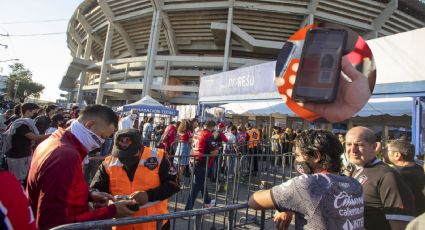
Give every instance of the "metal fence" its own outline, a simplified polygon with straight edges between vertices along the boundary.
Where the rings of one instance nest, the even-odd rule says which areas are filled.
[[[257,225],[260,229],[264,229],[264,221],[273,217],[274,211],[261,212],[250,209],[246,204],[251,194],[261,189],[269,189],[288,180],[293,177],[292,165],[293,159],[292,153],[284,153],[285,148],[277,146],[272,141],[264,140],[258,143],[248,143],[241,145],[221,146],[218,154],[214,156],[205,154],[204,159],[207,163],[201,166],[197,165],[196,156],[192,155],[178,155],[170,156],[170,162],[174,164],[180,175],[180,181],[181,191],[169,199],[169,208],[170,214],[147,217],[133,217],[113,220],[88,222],[84,226],[82,222],[71,229],[112,226],[123,223],[142,223],[169,219],[171,223],[171,229],[229,229],[251,225]],[[202,197],[196,199],[193,207],[187,202],[191,197],[191,192],[196,189],[206,191],[202,193]],[[204,208],[207,200],[215,200],[212,208]],[[202,178],[196,171],[201,168],[205,174]],[[199,183],[202,183],[202,189],[198,189]],[[193,217],[183,219],[180,217]],[[193,208],[193,211],[188,211]]]
[[[227,229],[233,229],[234,223],[233,225],[234,220],[233,217],[236,210],[249,207],[246,203],[242,204],[229,205],[225,207],[217,207],[206,209],[195,210],[180,212],[173,213],[161,215],[144,216],[138,217],[131,217],[116,219],[94,221],[84,222],[64,225],[53,228],[53,230],[66,230],[89,229],[98,229],[106,227],[128,225],[144,223],[152,222],[156,222],[156,229],[158,230],[162,229],[163,220],[174,220],[178,218],[195,217],[194,229],[204,229],[202,226],[202,218],[204,215],[213,214],[221,212],[229,213],[228,214],[229,217],[227,221]]]

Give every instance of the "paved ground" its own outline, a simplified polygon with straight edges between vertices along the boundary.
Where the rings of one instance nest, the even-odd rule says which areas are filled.
[[[252,192],[265,188],[270,188],[275,184],[280,184],[284,179],[282,170],[278,171],[278,169],[260,167],[262,173],[255,177],[243,176],[238,180],[229,179],[227,183],[223,182],[216,182],[216,183],[208,181],[208,188],[211,198],[216,199],[216,206],[225,206],[226,204],[239,203],[246,203],[249,196]],[[236,229],[259,229],[261,213],[251,209],[245,209],[241,210],[238,210],[235,220],[237,225]],[[201,229],[223,229],[227,228],[227,214],[222,213],[218,213],[215,215],[206,215],[202,217],[202,224]],[[186,178],[185,186],[182,191],[177,194],[169,200],[170,212],[174,211],[183,211],[189,191],[189,185],[188,178]],[[172,221],[172,229],[176,229],[180,230],[187,229],[194,229],[195,220],[176,219],[178,220]],[[275,229],[272,211],[267,211],[266,216],[265,229]],[[202,208],[202,198],[199,193],[195,206],[195,210]],[[286,180],[289,176],[289,172],[285,172]],[[227,184],[227,190],[224,190],[225,184]],[[238,172],[242,175],[245,173],[243,172]],[[293,223],[292,225],[290,229],[293,229]]]

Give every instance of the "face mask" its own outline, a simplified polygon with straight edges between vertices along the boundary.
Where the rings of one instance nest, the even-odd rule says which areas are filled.
[[[72,122],[71,127],[70,125],[71,131],[74,135],[88,151],[89,152],[101,147],[105,140],[100,137],[88,129],[82,124],[76,120],[76,121]]]
[[[301,162],[295,160],[294,163],[294,167],[296,171],[302,174],[313,174],[313,170],[311,166],[305,161],[301,161]]]
[[[37,113],[34,113],[31,117],[31,119],[35,119],[37,117]]]

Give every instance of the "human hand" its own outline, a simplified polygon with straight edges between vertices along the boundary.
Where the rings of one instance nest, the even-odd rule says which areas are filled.
[[[148,196],[146,192],[145,191],[139,192],[141,191],[138,191],[134,192],[134,193],[130,195],[130,199],[133,199],[141,206],[145,205],[148,201]]]
[[[95,208],[99,208],[107,206],[109,200],[113,200],[114,198],[113,196],[107,193],[96,191],[91,191],[89,195],[91,200],[92,200],[94,207]]]
[[[344,56],[341,61],[342,72],[351,82],[343,76],[340,77],[337,95],[334,102],[330,103],[305,103],[299,102],[298,104],[302,107],[321,116],[330,122],[339,122],[352,117],[354,115],[361,110],[368,101],[372,93],[369,84],[368,78],[356,69],[354,67],[350,62],[347,56]],[[372,71],[373,74],[377,72]]]
[[[274,221],[277,229],[280,230],[284,230],[288,229],[289,226],[292,220],[294,212],[280,212],[276,211],[274,215]]]
[[[117,218],[126,217],[130,216],[136,212],[131,210],[127,207],[136,204],[138,203],[134,200],[123,200],[121,201],[116,202],[112,205],[115,205],[117,210],[116,215],[115,217]]]

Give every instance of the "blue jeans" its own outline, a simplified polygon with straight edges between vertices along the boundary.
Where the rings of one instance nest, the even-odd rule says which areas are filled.
[[[194,175],[193,178],[191,190],[186,204],[185,210],[192,210],[197,196],[199,191],[204,197],[204,204],[209,204],[211,201],[210,197],[209,197],[207,188],[206,187],[204,192],[204,184],[206,173],[205,164],[204,166],[200,165],[196,165],[196,162],[193,171]]]

